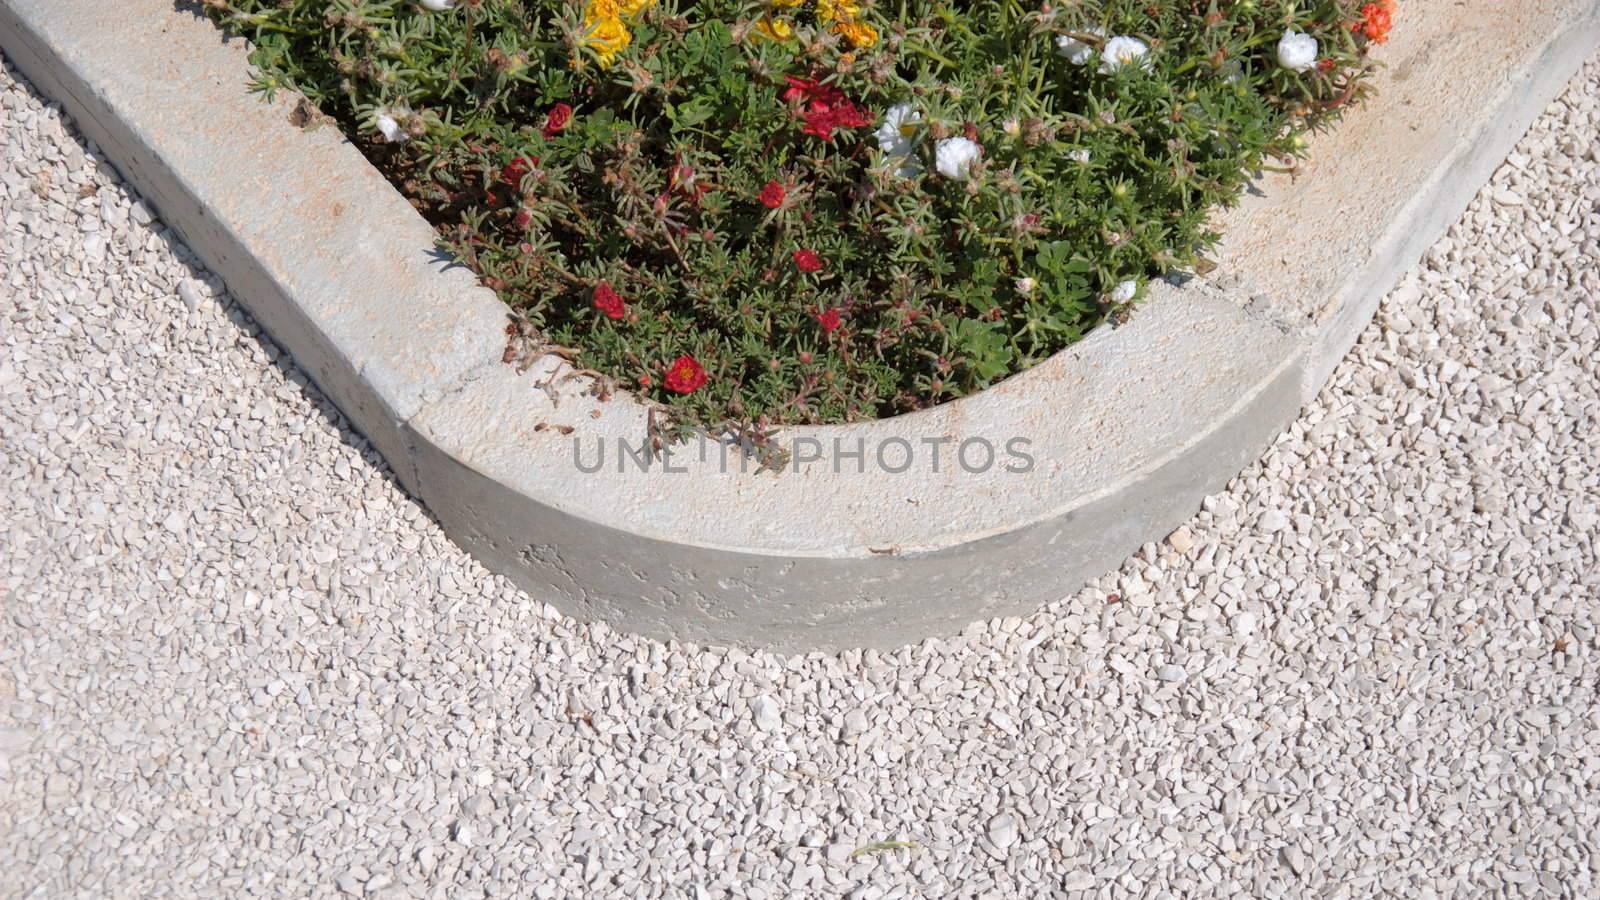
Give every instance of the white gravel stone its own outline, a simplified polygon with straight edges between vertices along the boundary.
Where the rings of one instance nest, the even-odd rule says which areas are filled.
[[[779,730],[782,726],[782,722],[779,705],[771,696],[761,695],[753,699],[750,704],[753,720],[757,727],[764,731],[771,732]]]
[[[477,566],[403,493],[368,446],[119,180],[8,68],[0,76],[0,780],[0,896],[777,897],[1326,896],[1600,896],[1600,878],[1600,278],[1600,62],[1592,62],[1386,304],[1321,396],[1266,454],[1183,526],[1188,537],[1150,545],[1095,584],[1024,619],[995,620],[906,650],[789,658],[651,642],[568,619]]]
[[[1257,526],[1262,533],[1271,534],[1281,531],[1289,525],[1290,519],[1282,510],[1274,509],[1269,509],[1260,516]]]
[[[1168,544],[1179,554],[1186,555],[1194,548],[1195,543],[1193,535],[1187,526],[1181,526],[1169,535],[1167,539]]]
[[[854,738],[863,733],[870,727],[870,723],[864,711],[858,708],[848,710],[844,715],[841,730],[841,738],[846,740]]]
[[[179,283],[177,291],[186,308],[191,312],[197,311],[202,302],[199,283],[192,279],[186,279]]]
[[[1079,891],[1090,890],[1095,886],[1096,880],[1092,874],[1088,872],[1080,871],[1069,873],[1063,878],[1061,886],[1064,891]]]
[[[1013,813],[1006,812],[995,816],[989,821],[987,831],[990,842],[996,849],[1003,851],[1015,844],[1019,836],[1019,824],[1017,818]]]

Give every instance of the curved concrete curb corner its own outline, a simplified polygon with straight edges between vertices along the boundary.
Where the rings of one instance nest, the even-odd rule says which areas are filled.
[[[1294,185],[1275,179],[1227,216],[1219,277],[1159,286],[1127,326],[1099,329],[1080,345],[984,393],[920,413],[862,425],[793,429],[782,436],[795,461],[782,475],[755,471],[719,444],[693,442],[646,466],[639,462],[646,410],[626,395],[602,403],[548,362],[523,375],[502,364],[504,308],[466,272],[436,259],[431,229],[337,133],[293,128],[287,104],[265,105],[247,92],[244,48],[166,0],[0,0],[0,46],[39,88],[63,103],[81,127],[385,456],[403,483],[426,502],[454,538],[491,566],[572,614],[661,638],[795,650],[898,645],[1058,598],[1188,519],[1201,500],[1254,460],[1324,382],[1396,279],[1460,212],[1516,138],[1600,41],[1597,0],[1530,0],[1509,11],[1497,0],[1405,6],[1376,100],[1318,143]]]

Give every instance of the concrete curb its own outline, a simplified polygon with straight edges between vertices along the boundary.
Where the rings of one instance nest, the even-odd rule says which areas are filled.
[[[899,645],[985,618],[1024,612],[1106,571],[1143,543],[1160,539],[1263,450],[1321,386],[1396,279],[1464,208],[1491,169],[1600,40],[1600,1],[1535,0],[1509,12],[1494,0],[1405,7],[1376,100],[1314,146],[1317,155],[1292,186],[1273,183],[1226,216],[1221,277],[1159,286],[1128,326],[1099,329],[1080,345],[984,393],[914,415],[851,426],[793,429],[790,447],[824,450],[823,459],[782,475],[747,471],[713,444],[690,445],[643,471],[616,448],[641,443],[647,411],[628,396],[601,403],[547,364],[521,376],[499,362],[505,314],[492,294],[432,253],[432,231],[339,134],[290,126],[287,104],[265,105],[246,91],[245,48],[166,0],[0,0],[0,46],[39,88],[55,98],[372,442],[458,541],[489,565],[572,614],[661,638],[796,650]],[[603,447],[607,464],[587,473]]]

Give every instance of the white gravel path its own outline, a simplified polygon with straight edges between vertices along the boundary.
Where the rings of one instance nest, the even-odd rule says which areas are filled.
[[[1395,293],[1321,398],[1274,448],[1164,546],[1149,546],[1116,575],[1027,619],[1000,621],[898,653],[785,659],[651,643],[569,621],[480,568],[449,543],[328,404],[14,72],[0,71],[0,519],[0,897],[304,896],[1045,897],[1090,890],[1105,896],[1600,896],[1600,58],[1547,113],[1459,224]]]

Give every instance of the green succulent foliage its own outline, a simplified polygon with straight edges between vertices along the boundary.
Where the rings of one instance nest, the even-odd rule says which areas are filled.
[[[580,0],[461,0],[453,10],[429,11],[411,0],[204,0],[220,24],[251,41],[261,91],[295,90],[335,121],[439,229],[442,243],[502,296],[524,333],[561,348],[576,364],[668,405],[679,423],[762,425],[851,421],[921,408],[984,388],[1057,352],[1129,306],[1114,287],[1194,268],[1216,237],[1207,223],[1265,168],[1291,163],[1305,148],[1305,134],[1361,99],[1371,70],[1354,0],[1064,0],[1035,6],[1012,0],[882,0],[860,3],[851,18],[876,30],[876,42],[857,47],[812,10],[775,0],[663,0],[626,19],[632,42],[607,62],[589,37],[594,17]],[[871,123],[835,129],[830,140],[805,133],[807,102],[786,100],[791,77],[829,84]],[[1098,55],[1106,34],[1136,37],[1149,48],[1142,60],[1103,71],[1098,56],[1080,66],[1058,50],[1058,39],[1078,39]],[[939,141],[966,136],[983,148],[966,180],[937,173]],[[888,157],[875,134],[888,109],[909,103],[918,118],[902,132],[913,158]],[[1277,43],[1291,29],[1317,38],[1321,65],[1300,73],[1278,64]],[[700,361],[708,383],[686,396],[669,391],[665,371],[683,354]],[[612,319],[593,300],[602,282],[624,298],[626,314]],[[410,138],[390,143],[378,133],[379,116],[390,117]],[[802,272],[793,255],[807,249],[822,258],[822,271]],[[759,198],[769,182],[783,186],[784,203],[772,210]],[[558,103],[573,108],[566,128],[545,127]],[[762,20],[790,26],[787,41],[765,36]]]

